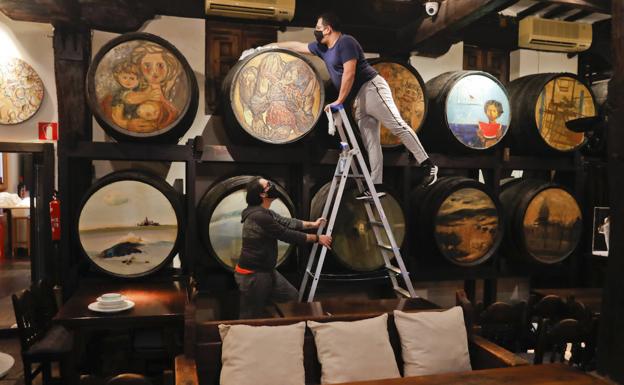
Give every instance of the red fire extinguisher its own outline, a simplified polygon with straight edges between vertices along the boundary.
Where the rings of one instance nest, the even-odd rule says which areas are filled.
[[[49,204],[50,209],[51,227],[52,241],[60,241],[60,203],[55,192],[53,195],[52,199]]]

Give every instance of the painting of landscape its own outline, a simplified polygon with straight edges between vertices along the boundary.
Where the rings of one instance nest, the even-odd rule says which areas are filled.
[[[575,199],[567,192],[559,188],[549,188],[537,194],[527,207],[523,221],[524,233],[527,249],[535,258],[544,263],[555,263],[568,256],[575,248],[580,238],[582,229],[582,219],[580,209]]]
[[[247,206],[245,199],[246,190],[242,188],[228,195],[221,200],[213,212],[209,222],[209,237],[212,248],[221,262],[232,269],[234,269],[239,259],[242,243],[242,232],[241,213]],[[271,206],[271,210],[284,217],[292,217],[292,214],[280,198],[274,200]],[[290,245],[284,242],[278,241],[278,258],[277,265],[280,265],[286,259]]]
[[[477,261],[486,255],[494,244],[499,228],[499,215],[493,200],[484,192],[475,188],[462,188],[450,194],[440,207],[435,220],[435,238],[441,253],[459,264],[469,264]]]
[[[144,275],[159,268],[172,252],[176,242],[179,224],[174,210],[170,202],[161,191],[146,183],[132,180],[124,180],[111,183],[101,188],[89,197],[80,214],[79,221],[79,238],[83,249],[92,262],[102,269],[114,275],[128,277]]]

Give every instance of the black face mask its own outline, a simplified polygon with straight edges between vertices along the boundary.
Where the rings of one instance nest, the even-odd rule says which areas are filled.
[[[279,195],[275,185],[271,184],[269,188],[266,192],[266,194],[267,198],[272,199],[278,198]]]
[[[324,36],[322,31],[316,30],[314,30],[314,36],[316,40],[320,45],[322,40]]]

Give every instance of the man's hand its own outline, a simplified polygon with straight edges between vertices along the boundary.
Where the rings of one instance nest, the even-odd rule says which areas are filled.
[[[330,112],[332,107],[334,107],[338,105],[343,104],[338,100],[325,106],[324,110],[326,111],[324,112]]]
[[[327,223],[327,221],[326,219],[321,217],[322,218],[319,218],[315,221],[312,224],[312,228],[314,228],[316,229]]]
[[[323,246],[331,250],[332,237],[328,235],[321,235],[320,234],[318,243]]]

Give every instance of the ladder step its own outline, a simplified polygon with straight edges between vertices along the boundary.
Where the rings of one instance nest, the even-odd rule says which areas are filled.
[[[309,270],[306,270],[306,274],[313,278],[314,278],[314,274]]]
[[[385,251],[395,252],[394,251],[394,250],[391,246],[382,244],[377,244],[378,247]]]
[[[370,221],[369,223],[372,225],[381,227],[385,227],[384,226],[383,222],[379,221]]]
[[[407,298],[411,298],[411,294],[406,290],[400,287],[396,286],[393,289],[398,293],[402,295]]]
[[[399,275],[403,272],[399,268],[393,265],[385,265],[386,269],[390,271],[395,273],[395,274]]]
[[[349,178],[365,179],[364,175],[358,174],[348,174],[346,176]],[[334,174],[334,177],[337,178],[343,177],[342,176],[342,174]]]

